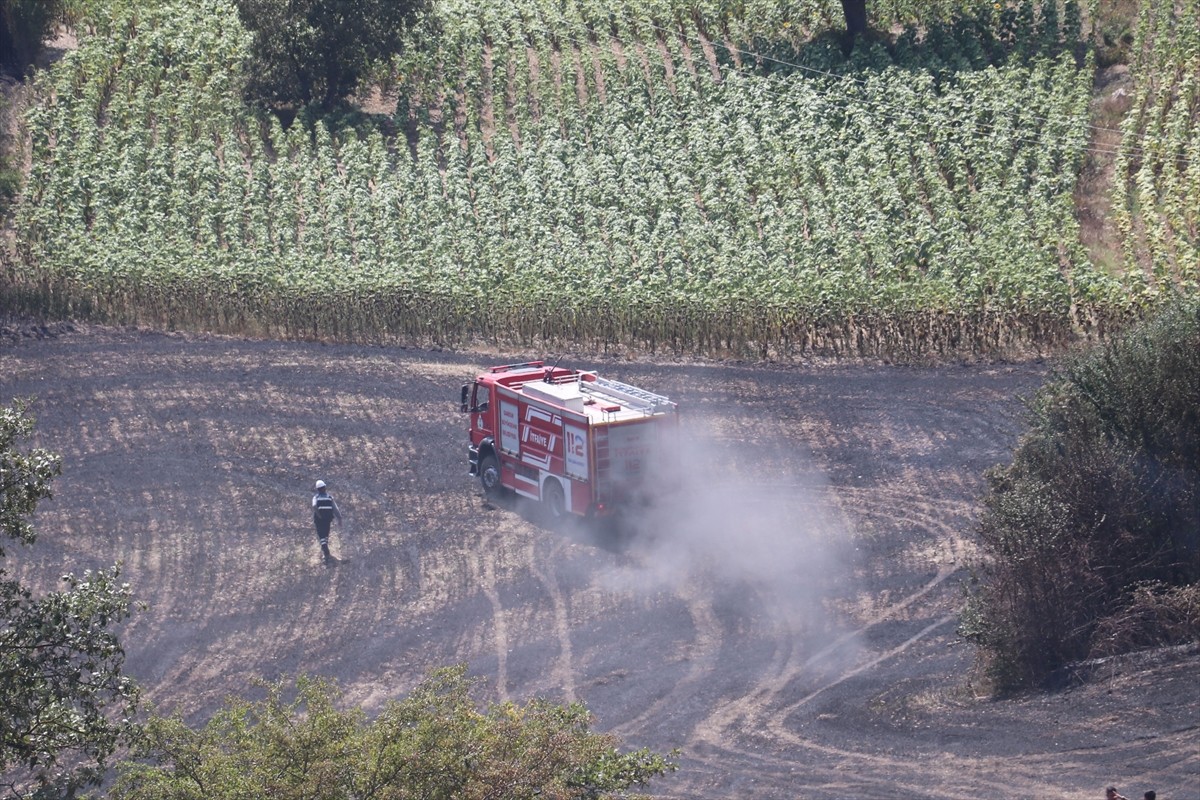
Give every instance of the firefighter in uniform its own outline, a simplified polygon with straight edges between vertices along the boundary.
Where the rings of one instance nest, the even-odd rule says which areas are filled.
[[[329,564],[333,559],[329,549],[329,537],[331,525],[334,519],[341,523],[340,512],[336,503],[327,491],[326,483],[322,480],[317,480],[315,486],[315,493],[312,500],[313,517],[319,544],[321,549],[323,562]]]

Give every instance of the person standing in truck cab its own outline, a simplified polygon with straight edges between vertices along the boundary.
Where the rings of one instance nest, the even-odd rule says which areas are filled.
[[[341,524],[340,512],[335,501],[328,493],[326,484],[322,479],[315,482],[315,493],[312,499],[313,518],[319,544],[321,549],[323,562],[328,565],[334,560],[329,549],[329,538],[331,526],[334,518]]]

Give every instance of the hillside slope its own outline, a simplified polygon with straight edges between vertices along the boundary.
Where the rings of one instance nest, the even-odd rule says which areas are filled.
[[[336,677],[352,701],[370,709],[409,690],[431,667],[462,661],[486,680],[488,698],[582,700],[629,745],[682,749],[682,771],[653,789],[666,798],[1097,797],[1107,784],[1184,799],[1199,786],[1200,653],[1167,652],[1093,666],[1089,684],[997,703],[973,682],[971,649],[954,634],[983,468],[1004,458],[1015,437],[1015,396],[1042,381],[1041,366],[915,368],[783,368],[608,362],[580,365],[669,394],[681,403],[694,452],[686,497],[652,536],[618,548],[582,529],[552,530],[532,507],[490,507],[465,469],[465,437],[455,403],[458,385],[493,357],[479,354],[262,342],[95,330],[6,344],[0,350],[5,395],[38,395],[38,444],[64,454],[64,473],[38,517],[40,542],[11,559],[18,578],[48,585],[63,571],[120,562],[144,607],[122,633],[131,669],[154,703],[198,721],[253,680],[306,672]],[[317,476],[329,481],[347,521],[333,536],[340,566],[323,568],[312,531],[308,491]]]

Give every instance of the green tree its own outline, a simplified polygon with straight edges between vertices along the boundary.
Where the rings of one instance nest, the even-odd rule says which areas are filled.
[[[17,78],[23,77],[33,63],[44,41],[64,13],[64,3],[60,0],[0,0],[0,71]]]
[[[315,103],[326,111],[353,92],[374,63],[399,53],[403,25],[423,4],[424,0],[236,0],[236,6],[244,26],[253,34],[252,59],[248,73],[248,91],[252,100],[274,107],[294,108]]]
[[[97,783],[108,759],[132,732],[137,693],[134,683],[120,673],[125,656],[112,627],[128,616],[130,597],[128,587],[118,582],[118,569],[62,577],[65,589],[38,596],[0,567],[0,692],[4,708],[0,716],[0,787],[8,797],[72,796],[78,788]],[[30,519],[40,501],[50,496],[50,481],[61,472],[58,458],[42,449],[18,451],[18,440],[31,432],[34,423],[24,402],[0,410],[0,560],[6,557],[4,538],[28,545],[37,539]]]
[[[190,728],[178,717],[153,717],[146,727],[139,761],[124,763],[110,797],[116,800],[229,800],[264,797],[280,800],[479,800],[484,798],[570,800],[628,797],[627,790],[675,768],[671,762],[645,749],[620,754],[614,737],[590,731],[590,715],[581,704],[557,705],[537,700],[522,706],[503,702],[479,711],[470,694],[473,683],[462,665],[435,671],[406,698],[391,702],[371,721],[361,709],[338,710],[338,687],[323,679],[306,678],[266,685],[265,699],[255,701],[233,698],[200,730]]]

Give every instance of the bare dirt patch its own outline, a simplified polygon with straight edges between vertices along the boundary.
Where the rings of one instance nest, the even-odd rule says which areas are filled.
[[[692,438],[688,472],[707,492],[654,533],[619,547],[583,528],[551,530],[525,505],[490,506],[465,471],[465,438],[456,408],[458,385],[493,359],[478,354],[269,342],[71,327],[42,331],[25,325],[0,338],[1,401],[35,395],[39,444],[64,454],[64,473],[39,516],[40,542],[8,559],[17,576],[49,587],[59,574],[120,562],[145,607],[122,631],[131,669],[155,703],[200,720],[252,679],[305,672],[333,676],[368,709],[407,691],[432,667],[461,661],[486,680],[492,698],[581,700],[630,745],[681,749],[681,772],[653,787],[661,796],[684,798],[1097,798],[1114,782],[1130,797],[1152,787],[1165,799],[1200,795],[1200,657],[1194,649],[1103,663],[1082,686],[1013,700],[991,701],[972,680],[972,651],[954,635],[983,469],[1004,459],[1017,434],[1015,397],[1039,384],[1046,367],[1032,364],[932,368],[579,363],[671,395],[682,404]],[[317,477],[329,481],[347,522],[333,537],[341,565],[322,568],[309,515],[309,489]]]
[[[1115,175],[1115,164],[1122,140],[1120,124],[1132,105],[1134,87],[1128,66],[1114,65],[1098,71],[1091,106],[1092,133],[1089,148],[1075,191],[1075,200],[1080,226],[1080,238],[1094,263],[1115,274],[1125,267],[1120,237],[1112,221],[1111,196],[1114,181],[1127,179],[1122,175]]]

